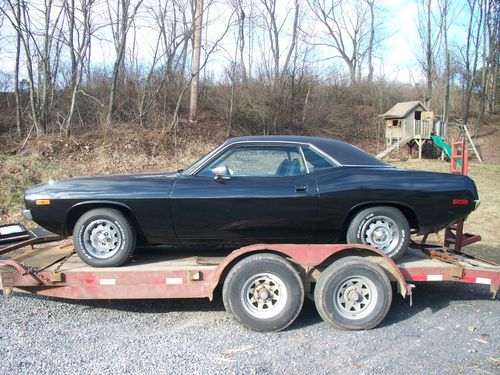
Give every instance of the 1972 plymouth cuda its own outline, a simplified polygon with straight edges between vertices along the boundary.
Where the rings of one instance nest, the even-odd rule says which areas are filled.
[[[65,236],[72,235],[77,254],[89,265],[102,267],[121,265],[129,259],[137,243],[144,245],[170,245],[181,248],[230,249],[253,243],[324,243],[347,242],[374,246],[393,258],[401,256],[407,248],[411,234],[437,231],[469,215],[480,202],[474,182],[467,176],[398,169],[384,163],[350,144],[332,139],[296,136],[255,136],[230,139],[185,170],[175,173],[135,174],[77,178],[38,185],[26,191],[24,217],[55,233]]]

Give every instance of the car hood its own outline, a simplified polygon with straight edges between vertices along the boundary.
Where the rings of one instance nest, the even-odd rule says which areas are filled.
[[[94,198],[99,199],[125,197],[134,198],[139,198],[144,194],[148,195],[153,192],[158,192],[163,194],[170,193],[170,189],[178,173],[141,173],[139,174],[123,174],[107,175],[87,177],[77,177],[60,181],[52,181],[37,185],[25,191],[25,199],[30,200],[43,199]]]

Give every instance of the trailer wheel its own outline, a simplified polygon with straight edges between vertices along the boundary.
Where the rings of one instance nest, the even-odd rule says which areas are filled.
[[[73,242],[77,253],[82,260],[89,265],[96,267],[115,267],[124,264],[130,257],[135,249],[136,237],[134,229],[127,218],[118,210],[107,208],[101,208],[88,211],[81,216],[75,225],[73,232]]]
[[[223,287],[223,301],[227,312],[233,315],[239,323],[252,330],[262,332],[283,330],[295,320],[301,310],[304,299],[304,289],[302,281],[298,273],[291,264],[280,256],[273,254],[255,254],[240,261],[231,269],[226,278]]]
[[[339,330],[358,330],[374,328],[384,319],[390,307],[392,299],[392,290],[390,282],[386,274],[381,267],[360,257],[352,256],[341,259],[333,263],[322,272],[315,288],[314,294],[316,307],[323,320]]]

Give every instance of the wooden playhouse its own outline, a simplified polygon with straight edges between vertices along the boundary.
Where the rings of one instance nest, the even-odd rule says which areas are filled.
[[[385,127],[386,149],[377,155],[378,158],[382,158],[388,155],[393,151],[400,148],[408,143],[411,152],[413,145],[417,145],[419,153],[419,158],[421,158],[423,144],[430,139],[433,134],[441,136],[445,135],[445,129],[442,123],[434,124],[434,119],[433,112],[430,112],[420,101],[412,101],[410,102],[401,102],[396,104],[385,113],[379,116],[383,121]]]

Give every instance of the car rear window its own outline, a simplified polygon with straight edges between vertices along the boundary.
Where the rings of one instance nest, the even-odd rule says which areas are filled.
[[[310,172],[314,172],[328,168],[332,168],[336,167],[336,165],[322,156],[318,153],[311,149],[303,146],[303,150],[307,165]]]

